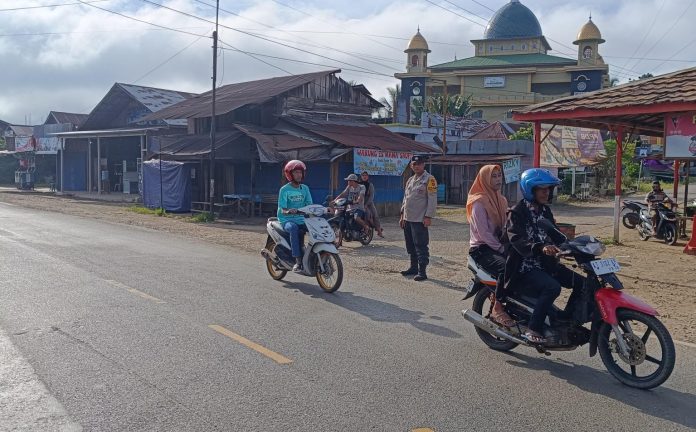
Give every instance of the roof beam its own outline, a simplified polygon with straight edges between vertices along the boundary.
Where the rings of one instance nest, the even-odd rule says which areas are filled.
[[[667,103],[648,105],[628,106],[603,109],[589,109],[585,108],[566,111],[550,111],[536,112],[532,109],[527,112],[513,113],[513,119],[519,121],[549,121],[565,119],[583,119],[600,117],[625,116],[631,116],[647,114],[663,114],[677,112],[696,111],[696,102]],[[542,108],[547,109],[554,106],[553,102],[550,102]]]

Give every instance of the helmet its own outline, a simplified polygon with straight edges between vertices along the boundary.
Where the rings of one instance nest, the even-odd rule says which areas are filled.
[[[520,188],[523,194],[523,196],[526,200],[531,201],[535,198],[533,192],[535,187],[544,186],[549,186],[554,187],[560,185],[560,180],[547,169],[533,168],[523,172],[520,178]],[[553,190],[552,188],[549,201],[551,203]]]
[[[298,170],[302,170],[303,174],[303,180],[305,175],[306,169],[306,165],[302,161],[298,160],[291,160],[286,164],[284,168],[284,172],[286,179],[290,182],[294,181],[292,174],[293,171]]]

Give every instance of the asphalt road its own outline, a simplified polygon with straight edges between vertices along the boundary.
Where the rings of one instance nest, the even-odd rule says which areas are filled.
[[[630,389],[610,378],[597,358],[589,359],[585,348],[546,357],[522,348],[508,355],[487,350],[459,313],[467,305],[460,292],[429,283],[420,284],[392,275],[347,271],[343,287],[335,294],[323,294],[313,279],[290,275],[287,282],[273,282],[266,273],[261,257],[171,234],[29,210],[0,203],[0,420],[0,430],[187,431],[408,431],[424,427],[437,431],[547,430],[562,431],[690,430],[696,428],[696,349],[679,345],[676,372],[663,387],[649,392]]]

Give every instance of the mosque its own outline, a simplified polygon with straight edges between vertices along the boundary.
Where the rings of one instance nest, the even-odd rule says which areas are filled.
[[[487,26],[482,39],[471,40],[476,50],[474,56],[432,66],[428,65],[428,55],[431,51],[425,38],[419,30],[411,39],[405,52],[407,59],[406,72],[394,74],[401,82],[401,92],[397,107],[397,123],[420,124],[417,108],[425,97],[443,93],[445,84],[449,95],[458,94],[471,97],[472,106],[470,117],[491,121],[510,121],[512,110],[525,106],[551,100],[564,96],[597,90],[609,85],[608,66],[599,53],[599,45],[605,42],[599,29],[591,19],[581,27],[574,42],[577,47],[577,59],[572,59],[548,54],[551,48],[534,13],[518,0],[511,0],[494,14]]]

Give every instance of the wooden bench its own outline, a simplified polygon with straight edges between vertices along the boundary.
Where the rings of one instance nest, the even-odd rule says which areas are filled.
[[[210,203],[208,202],[191,202],[191,213],[200,213],[209,212],[210,208]]]

